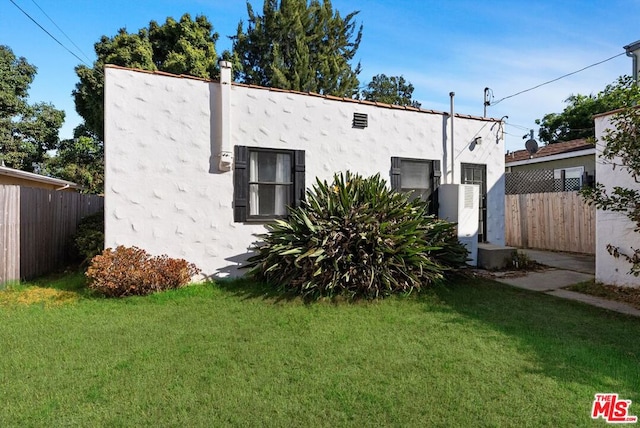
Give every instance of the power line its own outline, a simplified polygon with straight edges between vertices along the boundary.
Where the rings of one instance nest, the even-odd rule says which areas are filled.
[[[14,0],[9,0],[15,6],[25,15],[41,29],[62,47],[81,62],[90,67],[90,65],[73,52],[62,43],[48,31],[16,3]]]
[[[601,64],[609,61],[625,54],[625,52],[621,52],[623,53],[618,54],[606,59],[593,64],[589,65],[578,70],[564,75],[549,81],[540,84],[530,88],[505,97],[489,105],[494,105],[499,103],[505,100],[527,92],[531,91],[540,87],[557,81],[572,75],[576,74],[585,70]]]
[[[520,129],[528,131],[532,128],[531,127],[527,127],[510,123],[511,122],[505,122],[506,124],[507,125]]]
[[[515,137],[521,138],[523,136],[514,134],[504,131],[504,134]]]
[[[72,43],[75,48],[81,53],[82,53],[87,60],[91,61],[90,59],[84,51],[76,44],[75,43],[53,20],[38,4],[35,0],[31,0],[36,6],[62,34],[66,37],[68,41]]]

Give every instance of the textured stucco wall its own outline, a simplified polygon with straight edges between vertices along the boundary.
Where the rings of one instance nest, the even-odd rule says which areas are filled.
[[[206,275],[238,274],[237,266],[246,259],[249,247],[256,241],[255,234],[265,230],[262,224],[233,222],[233,172],[217,171],[218,137],[218,83],[112,68],[107,68],[105,88],[105,149],[106,163],[105,192],[106,246],[137,245],[154,254],[164,253],[185,258],[201,267]],[[306,183],[309,187],[317,178],[330,179],[334,172],[350,170],[366,175],[380,173],[388,182],[391,156],[442,160],[449,129],[447,115],[406,111],[263,89],[231,86],[231,137],[233,145],[293,149],[304,149],[306,153]],[[504,143],[497,138],[500,126],[495,122],[455,117],[455,182],[460,181],[460,162],[487,164],[488,214],[487,239],[494,244],[504,245]],[[369,127],[363,129],[352,129],[353,112],[368,114]],[[484,137],[481,145],[471,144],[476,135]],[[443,163],[443,179],[448,170]]]
[[[608,284],[627,286],[640,286],[640,278],[628,274],[631,265],[622,259],[616,259],[607,252],[606,245],[612,244],[628,254],[632,254],[631,247],[638,248],[638,233],[634,232],[635,225],[625,214],[597,209],[596,214],[596,280]],[[601,139],[604,132],[612,127],[611,122],[611,115],[595,117],[596,137],[599,141],[596,145],[596,176],[597,182],[603,184],[609,191],[615,186],[636,189],[640,189],[640,185],[622,168],[620,160],[608,161],[600,157],[604,144]],[[614,170],[613,163],[618,164]]]

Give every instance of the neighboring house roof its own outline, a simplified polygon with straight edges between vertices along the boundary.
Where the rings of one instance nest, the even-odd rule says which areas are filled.
[[[595,154],[595,145],[589,142],[585,139],[578,139],[569,141],[550,144],[543,146],[533,155],[526,150],[520,150],[512,152],[505,153],[505,166],[512,166],[530,163],[535,163],[567,158]]]
[[[448,116],[450,113],[429,109],[417,108],[410,106],[402,106],[384,103],[327,95],[310,92],[305,92],[266,87],[232,82],[233,86],[243,87],[264,90],[302,95],[307,96],[319,97],[330,100],[354,103],[392,109],[403,110]],[[107,64],[104,68],[110,68],[140,72],[151,74],[210,82],[216,82],[218,81],[187,75],[180,75],[159,71],[154,71],[138,69]],[[494,122],[501,122],[501,119],[483,117],[464,114],[454,113],[455,117],[485,121]]]
[[[64,180],[58,179],[16,169],[3,166],[0,166],[0,176],[6,176],[15,178],[36,184],[46,185],[59,188],[55,190],[72,189],[81,190],[83,187],[75,183]],[[41,185],[36,187],[42,187]]]

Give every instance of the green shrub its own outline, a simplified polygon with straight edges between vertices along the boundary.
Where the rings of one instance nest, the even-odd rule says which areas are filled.
[[[318,180],[311,190],[306,192],[306,199],[299,208],[291,209],[289,219],[267,225],[268,233],[261,236],[263,241],[256,248],[257,254],[249,259],[250,274],[262,280],[275,284],[285,291],[294,291],[309,297],[332,296],[342,294],[351,297],[374,298],[396,292],[409,292],[441,280],[446,272],[464,265],[468,251],[456,238],[455,225],[427,215],[427,204],[417,199],[412,201],[409,195],[390,190],[378,174],[367,179],[347,171],[346,175],[336,173],[332,184]]]
[[[87,263],[95,256],[101,253],[104,248],[104,211],[100,212],[84,217],[79,224],[73,240],[75,250],[79,256],[83,263]]]
[[[108,248],[92,259],[86,273],[89,288],[107,297],[120,297],[132,295],[144,295],[159,291],[178,288],[189,283],[192,277],[201,271],[195,266],[182,259],[173,259],[165,255],[153,257],[140,248],[119,246],[114,250]]]

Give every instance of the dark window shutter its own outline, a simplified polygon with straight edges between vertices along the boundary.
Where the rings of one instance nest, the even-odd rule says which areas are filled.
[[[432,191],[429,202],[429,213],[431,214],[438,215],[439,208],[438,195],[438,188],[440,184],[441,176],[441,160],[432,160]]]
[[[305,173],[306,169],[305,162],[305,150],[296,150],[294,153],[294,206],[296,207],[300,206],[301,201],[304,200],[306,188],[305,179]]]
[[[390,183],[392,190],[401,191],[401,159],[398,157],[392,157],[391,160]]]
[[[438,188],[440,183],[441,173],[441,161],[439,160],[434,160],[432,166],[433,181],[432,185],[434,190]]]
[[[234,197],[233,201],[234,211],[234,222],[243,222],[247,220],[248,210],[249,175],[248,160],[248,150],[246,146],[235,146],[234,155]]]

